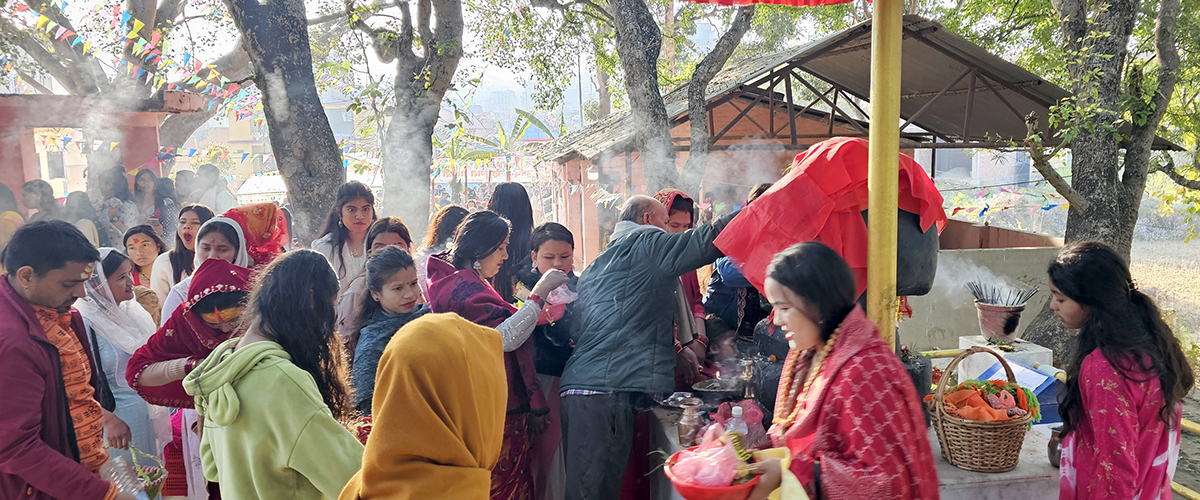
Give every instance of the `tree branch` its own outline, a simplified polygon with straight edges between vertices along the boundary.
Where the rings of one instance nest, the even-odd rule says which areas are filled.
[[[18,29],[12,24],[8,18],[0,17],[0,33],[4,34],[7,39],[16,43],[22,50],[66,89],[73,94],[78,93],[78,87],[66,66],[39,41],[28,33]]]
[[[164,0],[158,5],[153,26],[154,31],[163,31],[163,37],[167,36],[172,28],[178,24],[174,21],[180,16],[184,4],[184,0]],[[180,22],[186,22],[186,19]]]
[[[165,119],[159,129],[160,145],[164,147],[181,147],[196,130],[207,122],[221,110],[220,105],[213,108],[190,114],[170,115]],[[239,39],[231,51],[212,62],[215,70],[245,88],[251,73],[250,56]],[[209,70],[204,68],[202,73]]]
[[[1051,0],[1051,4],[1060,18],[1061,28],[1065,39],[1067,51],[1082,57],[1082,41],[1088,36],[1087,19],[1087,0]],[[1078,72],[1082,65],[1082,61],[1068,61],[1068,73],[1074,78],[1080,78]]]
[[[1056,172],[1045,157],[1041,139],[1038,130],[1038,114],[1034,111],[1028,114],[1025,119],[1027,127],[1027,137],[1024,144],[1031,158],[1031,162],[1038,171],[1055,189],[1062,196],[1070,203],[1070,207],[1080,214],[1084,214],[1090,203],[1084,198],[1063,178]]]
[[[1190,179],[1177,170],[1176,166],[1172,157],[1167,153],[1165,164],[1161,165],[1153,165],[1149,168],[1151,172],[1160,172],[1164,174],[1179,186],[1191,189],[1200,190],[1200,179]],[[1197,153],[1191,166],[1193,170],[1200,170],[1200,153]]]
[[[432,10],[431,0],[418,0],[417,4],[418,6],[417,13],[418,31],[423,47],[423,56],[428,61],[436,52],[434,36],[430,26],[430,20],[432,16]]]
[[[399,34],[383,28],[373,28],[366,24],[367,16],[360,16],[355,13],[352,0],[346,0],[345,5],[345,11],[342,15],[348,19],[348,26],[369,36],[372,41],[373,48],[380,60],[385,63],[391,63],[398,55],[400,50],[404,49],[406,39],[408,49],[411,53],[411,20],[403,21],[405,34]],[[405,19],[409,19],[408,5],[401,5],[402,15]],[[322,37],[323,40],[330,37]]]
[[[611,25],[613,21],[612,14],[606,9],[592,0],[575,0],[567,2],[559,2],[555,0],[531,0],[531,7],[543,7],[551,10],[566,11],[572,7],[578,5],[586,8],[580,12]],[[589,9],[595,11],[594,13],[589,13]]]
[[[31,86],[43,94],[50,95],[55,94],[52,90],[39,83],[33,78],[19,68],[14,68],[19,77],[27,84]]]
[[[1176,42],[1175,29],[1180,7],[1180,0],[1160,0],[1156,23],[1155,38],[1156,56],[1158,65],[1157,84],[1155,90],[1148,103],[1132,111],[1136,115],[1149,112],[1141,124],[1135,119],[1131,126],[1131,134],[1126,147],[1125,169],[1121,181],[1124,188],[1125,208],[1136,214],[1143,194],[1153,141],[1162,119],[1166,114],[1177,82],[1180,60]],[[1130,77],[1131,83],[1139,86],[1130,90],[1138,92],[1132,95],[1140,97],[1142,74],[1141,69],[1134,67],[1131,72],[1137,71]],[[1133,102],[1142,102],[1139,98]]]
[[[687,192],[697,192],[705,171],[710,138],[708,131],[707,109],[706,102],[707,86],[726,63],[750,27],[755,14],[755,4],[749,4],[738,8],[734,19],[729,28],[720,38],[714,47],[701,61],[696,67],[688,84],[688,113],[690,128],[690,136],[689,155],[680,178],[681,187]]]

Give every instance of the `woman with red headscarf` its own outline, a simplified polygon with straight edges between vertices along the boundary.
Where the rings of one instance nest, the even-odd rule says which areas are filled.
[[[203,476],[195,469],[187,469],[185,465],[171,462],[170,454],[199,455],[199,450],[187,445],[189,424],[195,421],[194,400],[183,388],[182,379],[222,342],[237,335],[243,304],[251,288],[249,281],[251,271],[223,259],[205,259],[190,278],[187,299],[163,323],[162,327],[141,347],[134,352],[127,366],[126,377],[130,387],[151,404],[183,409],[173,416],[174,438],[167,448],[169,474],[188,476],[193,495],[204,488]],[[164,495],[188,495],[188,490],[164,491]]]
[[[204,260],[213,258],[224,259],[238,266],[259,269],[264,267],[282,253],[284,244],[288,241],[285,218],[282,210],[270,203],[260,203],[233,208],[205,222],[196,234],[194,266],[199,267]],[[163,302],[162,317],[167,318],[187,299],[191,277],[182,280],[171,288]]]
[[[676,316],[678,350],[676,380],[676,391],[690,391],[692,384],[703,379],[699,371],[705,360],[708,341],[705,329],[705,314],[699,280],[696,269],[681,276],[681,284],[686,303],[686,315],[681,307]],[[694,227],[696,203],[682,191],[677,189],[663,189],[653,196],[668,209],[668,223],[665,231],[671,233],[681,233]]]

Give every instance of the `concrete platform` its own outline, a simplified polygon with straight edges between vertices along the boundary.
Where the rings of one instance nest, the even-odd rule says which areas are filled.
[[[1050,465],[1047,453],[1049,430],[1044,426],[1036,426],[1026,434],[1018,464],[1014,470],[1003,473],[980,473],[963,470],[948,463],[942,457],[939,443],[935,431],[931,428],[928,435],[935,459],[942,500],[1056,500],[1059,495],[1059,470]]]

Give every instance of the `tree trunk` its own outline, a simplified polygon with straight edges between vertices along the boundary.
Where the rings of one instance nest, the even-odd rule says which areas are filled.
[[[394,82],[396,104],[386,132],[387,142],[384,146],[382,164],[385,192],[383,210],[384,214],[400,216],[409,227],[415,241],[423,237],[430,217],[431,195],[430,179],[433,154],[432,135],[438,119],[442,100],[451,85],[463,50],[462,40],[463,26],[461,0],[421,0],[417,5],[417,26],[414,32],[412,13],[406,4],[402,8],[401,28],[398,32],[370,28],[358,23],[355,28],[368,32],[373,37],[377,53],[384,62],[396,61],[397,73]],[[423,56],[417,56],[413,50],[415,35],[419,33]]]
[[[1126,87],[1130,92],[1122,92],[1122,79],[1128,44],[1139,13],[1138,0],[1120,0],[1108,3],[1087,19],[1088,3],[1084,0],[1053,0],[1053,4],[1060,17],[1068,49],[1085,56],[1067,66],[1073,82],[1072,91],[1081,108],[1095,107],[1087,119],[1102,126],[1086,127],[1072,142],[1072,187],[1090,203],[1082,213],[1075,210],[1068,212],[1066,242],[1098,240],[1111,246],[1129,261],[1134,230],[1144,190],[1153,139],[1173,93],[1177,78],[1178,56],[1174,33],[1179,11],[1179,0],[1164,0],[1159,3],[1155,41],[1159,71],[1157,85],[1148,102],[1130,111],[1131,116],[1148,112],[1145,122],[1132,124],[1123,159],[1119,162],[1120,147],[1117,134],[1104,125],[1116,123],[1121,117],[1121,100],[1132,92],[1135,103],[1141,103],[1142,74],[1139,68],[1130,69]],[[1054,316],[1047,304],[1030,325],[1025,336],[1029,340],[1054,350],[1056,366],[1064,366],[1078,332],[1067,331]]]
[[[625,73],[625,85],[629,98],[635,136],[642,155],[642,163],[648,192],[652,193],[664,188],[673,186],[678,175],[670,132],[670,124],[658,84],[657,61],[661,49],[662,35],[644,0],[611,0],[614,22],[616,30],[616,49]]]
[[[426,231],[430,214],[430,181],[433,153],[432,137],[440,109],[440,95],[421,98],[410,96],[407,105],[397,105],[386,131],[386,140],[383,150],[384,196],[383,213],[396,215],[406,222],[415,241],[420,241]],[[400,94],[412,87],[397,85],[396,94],[399,102]]]
[[[751,4],[739,8],[733,22],[714,47],[697,66],[688,85],[688,113],[690,125],[689,154],[679,178],[678,187],[687,193],[697,194],[705,173],[709,144],[706,95],[709,82],[726,63],[750,26],[755,13],[755,5]]]
[[[597,118],[603,118],[611,114],[612,108],[612,93],[608,86],[609,75],[604,69],[597,64],[597,87],[599,108],[597,114]]]
[[[207,109],[196,113],[173,115],[168,116],[159,127],[159,142],[161,147],[182,147],[195,131],[206,123],[220,111],[221,106],[213,106],[212,109]],[[239,43],[233,50],[212,63],[218,73],[233,81],[239,81],[250,77],[252,72],[249,55]],[[208,77],[205,69],[200,72],[202,78]]]
[[[254,82],[261,90],[273,153],[288,191],[296,220],[296,231],[303,241],[315,237],[328,211],[335,201],[336,191],[346,178],[345,167],[315,85],[304,4],[302,0],[280,0],[264,3],[253,0],[226,0],[230,13],[242,35],[243,46],[248,53],[255,72]]]
[[[667,77],[674,78],[677,73],[676,52],[676,45],[674,39],[675,34],[674,29],[674,0],[665,0],[665,11],[663,27],[663,37],[664,35],[662,54],[667,63]]]

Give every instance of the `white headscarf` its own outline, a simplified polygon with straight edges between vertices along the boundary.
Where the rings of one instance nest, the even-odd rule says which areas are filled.
[[[230,226],[235,230],[239,241],[230,243],[237,243],[238,249],[233,264],[240,267],[249,268],[254,265],[249,256],[247,248],[247,242],[242,229],[241,225],[232,219],[225,217],[215,217],[205,222],[197,233],[197,235],[203,233],[206,227],[212,224],[225,224]],[[194,258],[194,269],[199,269],[200,265],[203,263],[199,256],[199,252],[197,251]],[[197,236],[197,243],[199,239]]]
[[[100,261],[96,262],[93,274],[85,283],[86,297],[76,302],[75,306],[93,330],[116,348],[130,354],[143,345],[157,329],[151,316],[136,300],[130,300],[117,304],[110,288],[102,262],[115,249],[106,247],[100,249]]]

